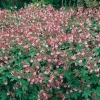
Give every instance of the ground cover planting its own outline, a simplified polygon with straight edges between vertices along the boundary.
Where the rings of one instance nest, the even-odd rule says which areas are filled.
[[[90,8],[84,9],[80,6],[77,11],[70,8],[67,12],[63,7],[59,10],[55,10],[51,5],[45,6],[44,4],[41,8],[39,5],[35,6],[31,5],[23,9],[23,8],[18,11],[11,12],[8,10],[4,10],[0,11],[0,100],[100,100],[100,9]]]

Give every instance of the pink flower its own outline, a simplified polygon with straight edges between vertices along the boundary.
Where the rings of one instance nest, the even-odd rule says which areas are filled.
[[[99,72],[99,68],[95,68],[95,72]]]
[[[33,59],[31,59],[30,61],[32,64],[33,60]]]
[[[90,72],[91,73],[94,71],[91,69]]]
[[[73,36],[69,37],[68,38],[68,42],[73,42]]]
[[[85,54],[84,50],[81,54],[83,57]]]
[[[78,62],[79,64],[82,63],[82,60],[79,60]]]
[[[90,84],[88,84],[87,87],[90,87]]]
[[[22,78],[20,77],[22,76],[18,76],[18,79]]]
[[[74,55],[71,57],[74,61],[76,58],[76,56]]]
[[[3,84],[6,85],[9,83],[6,81],[4,81]]]

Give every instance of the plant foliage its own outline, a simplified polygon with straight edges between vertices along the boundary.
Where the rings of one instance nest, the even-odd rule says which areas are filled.
[[[77,11],[70,8],[67,12],[63,7],[59,10],[55,10],[51,5],[41,7],[40,5],[35,6],[31,5],[21,9],[17,13],[16,11],[12,12],[9,10],[4,10],[0,11],[0,100],[67,100],[99,100],[100,98],[100,9],[95,9],[88,8],[83,11],[83,7],[79,7]]]
[[[0,8],[7,9],[19,10],[21,8],[25,6],[25,3],[27,5],[28,4],[32,1],[30,0],[0,0]]]
[[[98,0],[84,0],[84,4],[85,3],[87,7],[94,8],[100,8],[100,1]]]

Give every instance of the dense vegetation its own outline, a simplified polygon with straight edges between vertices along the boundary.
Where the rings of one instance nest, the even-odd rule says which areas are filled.
[[[4,10],[0,11],[0,100],[100,100],[100,9],[93,8],[83,9],[83,7],[79,7],[77,11],[70,8],[67,12],[63,7],[56,11],[51,5],[45,6],[44,4],[42,7],[39,5],[35,6],[31,5],[21,9],[17,13],[17,11],[12,12],[8,10]]]
[[[0,0],[0,8],[7,9],[9,9],[18,10],[31,2],[33,1],[29,0]]]
[[[68,7],[72,7],[77,8],[78,6],[82,6],[86,8],[88,7],[95,8],[99,8],[100,6],[100,0],[0,0],[0,7],[6,9],[4,8],[8,9],[12,9],[13,7],[13,10],[17,10],[21,8],[22,7],[26,6],[30,3],[37,4],[35,3],[47,4],[45,5],[51,4],[53,7],[58,8],[63,7],[61,6]]]

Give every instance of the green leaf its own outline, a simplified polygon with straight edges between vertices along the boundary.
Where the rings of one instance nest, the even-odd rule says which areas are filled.
[[[8,10],[8,14],[11,15],[12,14],[11,10]]]
[[[17,97],[21,97],[22,95],[22,91],[18,89],[14,91],[16,96]]]
[[[3,90],[0,94],[0,100],[7,100],[7,98],[6,91]]]
[[[83,92],[82,96],[83,96],[87,99],[90,95],[91,97],[91,93],[92,91],[88,88],[86,88]]]
[[[100,47],[96,47],[94,50],[95,54],[98,55],[100,54]]]
[[[13,43],[15,42],[11,41],[8,43],[12,46],[15,44]]]
[[[76,48],[74,49],[78,50],[82,50],[84,47],[83,46],[78,44]]]
[[[77,99],[80,94],[77,92],[72,92],[71,95],[71,97],[75,99],[76,100],[77,100]]]
[[[84,75],[88,74],[88,70],[84,69],[81,69],[80,72],[82,76],[86,76]]]
[[[66,51],[69,56],[72,56],[72,51],[68,49]]]
[[[22,91],[27,91],[28,89],[28,82],[22,79],[21,78],[18,82],[22,84]]]
[[[7,71],[6,67],[0,67],[0,73],[4,72],[6,69]]]
[[[36,55],[36,51],[35,53],[34,51],[29,54],[32,58],[33,57]]]
[[[71,80],[71,75],[69,71],[67,70],[64,71],[64,76],[65,76],[67,80]]]
[[[66,43],[68,42],[64,43],[61,47],[60,46],[61,50],[65,50],[69,48],[70,47],[70,43]]]
[[[59,100],[55,97],[51,97],[53,98],[50,100]]]
[[[91,82],[90,77],[87,75],[85,75],[81,78],[87,82]]]
[[[2,22],[0,20],[0,28],[2,26]]]
[[[2,53],[2,49],[0,49],[0,56],[1,56],[3,52]]]
[[[92,90],[95,94],[96,92],[96,95],[100,97],[100,87],[96,87],[98,88]]]
[[[22,91],[27,91],[28,89],[27,85],[25,84],[23,84],[22,87]]]
[[[70,94],[69,94],[67,94],[65,95],[67,99],[72,97],[71,96]]]
[[[97,85],[95,84],[99,84],[99,81],[98,83],[99,79],[100,78],[97,78],[95,73],[92,73],[91,78],[91,83]]]

